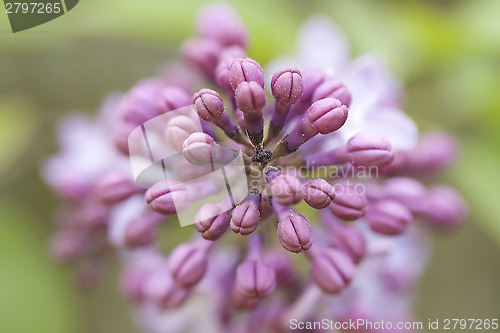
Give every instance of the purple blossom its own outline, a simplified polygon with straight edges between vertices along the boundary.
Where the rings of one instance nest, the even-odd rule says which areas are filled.
[[[376,319],[412,318],[412,288],[425,266],[429,248],[421,226],[426,224],[443,230],[462,224],[468,207],[458,193],[445,185],[424,185],[421,181],[450,165],[457,150],[453,140],[445,134],[433,134],[418,141],[415,123],[400,109],[401,88],[381,62],[367,55],[348,64],[348,46],[340,30],[325,17],[311,17],[299,31],[297,56],[277,59],[264,71],[258,61],[245,55],[248,36],[244,25],[231,8],[220,4],[206,7],[199,15],[198,35],[183,44],[181,53],[191,67],[180,73],[180,67],[165,78],[141,80],[125,94],[106,101],[96,121],[77,114],[66,119],[60,125],[60,152],[47,160],[42,169],[43,177],[64,202],[50,249],[61,262],[75,262],[82,268],[91,277],[112,249],[121,254],[123,265],[121,292],[136,305],[139,322],[150,332],[211,331],[215,332],[282,331],[288,319],[331,318],[340,321],[361,316]],[[175,216],[194,232],[191,240],[169,239],[175,250],[168,254],[157,249],[160,226]],[[308,259],[309,274],[305,275],[294,259],[303,256]],[[147,144],[133,138],[149,131]],[[199,72],[194,83],[178,79],[193,77],[192,68]],[[251,312],[243,316],[235,314],[234,307]],[[137,164],[149,172],[137,173]],[[302,201],[319,213],[310,213]],[[211,90],[200,85],[210,81]]]

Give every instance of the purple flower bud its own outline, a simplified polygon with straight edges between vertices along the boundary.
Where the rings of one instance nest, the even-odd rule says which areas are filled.
[[[261,216],[261,220],[264,220],[274,214],[274,210],[272,206],[271,205],[266,189],[263,190],[262,196],[263,200],[261,202],[259,206],[259,211]]]
[[[319,85],[317,87],[314,92],[312,96],[312,101],[320,100],[326,98],[333,98],[337,99],[344,105],[349,106],[352,100],[351,94],[345,85],[338,81],[330,79],[325,81]]]
[[[283,286],[289,286],[293,284],[297,279],[297,275],[294,266],[294,264],[284,252],[278,249],[271,252],[266,253],[264,260],[265,263],[274,268],[276,275],[276,281],[278,285]]]
[[[211,78],[214,76],[214,71],[217,65],[221,48],[219,44],[215,41],[210,39],[193,39],[195,40],[190,40],[184,43],[182,47],[182,53],[186,60],[190,62],[200,69],[204,74]]]
[[[202,132],[197,132],[192,134],[184,141],[182,153],[185,159],[192,164],[197,165],[202,165],[225,164],[232,162],[238,154],[238,152],[228,148],[218,145],[210,135]]]
[[[262,68],[258,62],[250,58],[238,58],[231,63],[230,74],[230,82],[233,90],[236,90],[240,83],[246,82],[250,82],[254,81],[258,83],[264,89],[264,72]]]
[[[357,190],[355,186],[350,185],[346,184],[337,184],[335,187],[335,197],[329,207],[329,208],[333,214],[343,220],[349,221],[353,221],[358,219],[363,216],[364,216],[367,203],[367,200],[365,195]]]
[[[302,95],[303,87],[302,75],[296,68],[283,68],[274,74],[271,81],[271,88],[273,96],[276,100],[274,113],[270,123],[269,132],[267,140],[268,142],[279,135],[284,125],[292,105],[298,101]]]
[[[300,100],[308,103],[312,101],[313,94],[319,85],[323,83],[327,77],[327,76],[324,70],[319,68],[308,68],[302,71],[303,83],[304,88],[302,96]]]
[[[137,126],[138,125],[142,124],[158,115],[158,104],[162,92],[166,85],[164,81],[157,79],[144,79],[139,82],[127,93],[121,106],[122,118],[125,122],[131,123]]]
[[[344,252],[349,255],[355,264],[360,263],[362,259],[366,256],[367,250],[367,246],[365,238],[359,230],[353,226],[349,226],[343,225],[343,226],[335,229],[333,237],[334,241],[333,245]]]
[[[145,282],[144,287],[144,292],[145,298],[153,302],[162,309],[164,310],[178,307],[186,300],[189,294],[187,290],[181,288],[175,284],[165,264],[165,267],[161,267],[154,272]]]
[[[194,107],[199,117],[206,121],[209,121],[213,123],[223,130],[227,136],[237,142],[241,142],[240,131],[234,123],[224,111],[224,104],[222,98],[216,91],[209,89],[202,89],[193,96],[193,101]]]
[[[238,108],[242,111],[246,126],[246,130],[253,145],[257,147],[261,146],[263,138],[263,117],[262,110],[266,103],[266,98],[264,89],[256,82],[241,82],[235,91],[235,98]]]
[[[176,181],[160,181],[147,190],[145,194],[145,198],[151,209],[156,212],[165,215],[171,215],[181,211],[188,207],[189,201],[188,193],[185,185]]]
[[[195,165],[202,165],[214,163],[213,162],[215,154],[216,145],[215,141],[212,137],[207,134],[201,132],[197,132],[192,134],[184,141],[183,146],[183,155],[186,160],[191,163]]]
[[[230,222],[230,226],[232,230],[236,233],[240,233],[243,235],[248,235],[252,233],[257,229],[260,218],[259,205],[261,198],[260,193],[250,193],[249,196],[245,202],[238,205],[232,212],[232,216]]]
[[[62,230],[57,232],[52,238],[50,244],[50,252],[53,258],[54,258],[60,262],[67,262],[72,261],[76,259],[80,256],[85,253],[88,248],[89,243],[89,239],[88,234],[80,230],[76,229],[74,230]]]
[[[149,214],[146,214],[136,219],[128,224],[125,230],[124,245],[130,248],[136,248],[144,246],[148,246],[152,244],[157,233],[157,228],[159,224],[163,219],[162,215],[150,212]]]
[[[311,255],[313,260],[310,270],[311,277],[318,286],[325,292],[331,294],[337,294],[349,284],[353,278],[355,273],[355,265],[348,255],[339,250],[330,248],[331,249],[323,249],[315,250]]]
[[[201,37],[213,40],[224,46],[238,45],[245,48],[247,41],[247,33],[244,25],[232,7],[222,3],[217,3],[215,4],[211,4],[202,9],[198,17],[197,31]]]
[[[413,219],[411,212],[406,207],[395,201],[389,200],[384,200],[371,205],[370,204],[366,217],[372,230],[379,233],[387,235],[398,235],[405,231],[405,230]]]
[[[224,105],[223,101],[221,97],[216,91],[209,89],[203,89],[193,95],[193,101],[194,107],[199,117],[204,120],[213,122],[217,119],[223,114],[224,110]]]
[[[236,290],[248,298],[254,298],[261,299],[271,294],[274,290],[276,286],[276,275],[274,269],[260,260],[247,259],[239,265],[236,271],[235,286]]]
[[[391,145],[387,139],[377,134],[371,133],[359,133],[352,137],[347,144],[347,150],[348,158],[355,167],[382,167],[386,166],[392,162],[394,158],[394,154],[391,150]]]
[[[236,59],[245,57],[245,52],[242,48],[235,46],[226,48],[221,52],[219,62],[215,70],[215,78],[218,85],[227,92],[231,95],[234,93],[230,81],[230,71],[231,65]]]
[[[286,174],[284,175],[276,170],[271,169],[266,172],[266,178],[270,185],[270,191],[273,198],[277,203],[284,206],[288,206],[296,204],[300,202],[304,198],[304,194],[302,189],[302,185],[299,179],[291,175]]]
[[[110,211],[110,207],[97,200],[92,199],[84,202],[82,204],[77,210],[75,214],[77,218],[77,223],[80,227],[93,230],[98,229],[107,228]]]
[[[122,274],[120,280],[120,290],[124,296],[136,302],[142,302],[145,297],[145,286],[146,282],[155,271],[162,267],[165,263],[164,258],[154,251],[140,251],[140,255],[133,257],[127,268]]]
[[[202,234],[203,238],[214,241],[220,238],[227,230],[229,226],[229,218],[228,213],[223,211],[223,210],[220,206],[212,204],[204,204],[200,209],[196,215],[195,220],[195,226],[196,230]]]
[[[417,146],[408,155],[407,168],[410,173],[418,175],[426,175],[438,172],[449,166],[455,159],[458,153],[458,146],[455,139],[450,134],[439,132],[434,133],[429,133],[421,137]]]
[[[183,89],[178,87],[173,86],[169,86],[162,90],[158,103],[158,113],[163,114],[186,106],[190,105],[191,101],[189,94]]]
[[[137,126],[138,125],[128,122],[121,122],[115,131],[113,138],[114,144],[119,151],[125,155],[129,155],[129,136],[132,132]]]
[[[328,134],[337,130],[342,127],[347,119],[348,113],[347,107],[341,103],[338,99],[330,98],[324,98],[326,99],[319,100],[313,103],[307,112],[307,117],[312,127],[320,133],[323,134]]]
[[[127,199],[131,196],[139,191],[139,189],[135,183],[128,177],[124,174],[120,172],[112,172],[107,174],[103,178],[99,179],[96,185],[96,189],[97,195],[101,201],[108,204],[112,204],[117,203],[123,201]]]
[[[313,208],[317,209],[321,209],[325,208],[330,205],[335,196],[335,190],[333,186],[329,184],[326,180],[320,178],[311,180],[305,184],[303,188],[304,194],[304,199],[307,204]]]
[[[245,114],[261,114],[264,107],[266,103],[266,98],[264,89],[257,82],[251,81],[253,82],[243,82],[239,84],[235,91],[235,98],[239,109]]]
[[[169,121],[165,130],[165,138],[168,144],[178,151],[182,151],[184,141],[192,134],[196,132],[200,131],[199,124],[197,124],[195,120],[187,116],[180,115],[173,118]]]
[[[251,297],[249,297],[235,288],[232,293],[231,298],[232,304],[235,308],[242,309],[252,310],[253,309],[259,304],[260,300],[259,298]]]
[[[334,149],[325,151],[321,151],[309,154],[305,156],[306,165],[308,168],[312,168],[322,166],[327,166],[343,164],[347,163],[349,161],[347,153],[347,146],[341,146]]]
[[[307,250],[312,246],[313,241],[311,228],[306,218],[289,208],[280,206],[273,198],[273,206],[279,218],[278,229],[278,235],[280,242],[285,249],[291,252],[296,253]]]
[[[276,158],[284,156],[295,151],[303,144],[315,136],[319,133],[324,134],[328,134],[337,130],[344,124],[347,119],[348,112],[346,106],[341,104],[337,99],[329,98],[317,101],[310,106],[307,112],[307,115],[298,126],[277,145],[273,152],[273,156]]]
[[[388,179],[383,188],[383,195],[385,198],[397,201],[407,207],[414,213],[418,212],[423,206],[427,205],[427,190],[422,183],[412,178],[402,177],[394,177],[389,179]]]
[[[190,243],[185,243],[178,246],[173,250],[169,257],[168,266],[173,279],[177,285],[183,288],[188,289],[193,287],[200,282],[206,273],[208,261],[208,254],[207,250],[211,247],[212,242],[203,241],[206,243],[198,243],[194,244]]]
[[[302,75],[298,69],[294,68],[285,67],[276,72],[273,76],[271,82],[271,87],[272,93],[275,99],[279,102],[286,106],[290,106],[295,103],[299,100],[302,94],[304,88],[303,86]]]
[[[468,208],[464,200],[457,191],[447,186],[441,185],[437,185],[430,188],[422,210],[420,213],[424,218],[434,226],[441,228],[451,228],[460,225],[466,219]]]

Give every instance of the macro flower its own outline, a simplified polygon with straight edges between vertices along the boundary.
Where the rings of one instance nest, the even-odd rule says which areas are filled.
[[[328,19],[316,16],[308,20],[299,32],[297,56],[281,58],[266,67],[247,55],[248,32],[233,9],[224,4],[207,5],[199,14],[197,35],[183,43],[181,54],[187,65],[164,77],[144,79],[100,111],[97,122],[81,117],[61,122],[61,152],[46,161],[42,173],[48,184],[60,195],[63,203],[51,249],[55,257],[64,262],[101,263],[108,252],[120,252],[124,267],[120,290],[136,307],[140,323],[150,332],[212,331],[228,332],[257,330],[275,332],[286,330],[286,318],[309,319],[325,316],[340,321],[362,315],[385,319],[395,314],[388,309],[401,303],[401,318],[411,316],[411,288],[425,267],[427,249],[422,224],[447,229],[462,224],[468,208],[458,193],[445,185],[424,185],[423,180],[449,166],[455,153],[453,140],[444,134],[430,136],[419,142],[415,123],[400,109],[401,88],[382,63],[367,55],[348,64],[348,46],[340,30]],[[176,221],[193,232],[191,239],[181,239],[160,232],[162,225]],[[180,72],[197,79],[193,85],[175,85]],[[164,253],[158,243],[164,238],[173,246],[171,253]],[[375,305],[382,301],[388,304],[387,311]],[[234,309],[247,313],[243,320]],[[299,265],[309,265],[308,275]]]

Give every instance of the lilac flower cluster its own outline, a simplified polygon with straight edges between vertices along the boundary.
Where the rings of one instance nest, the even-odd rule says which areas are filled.
[[[373,319],[411,319],[411,288],[422,271],[427,258],[426,226],[445,229],[459,225],[466,216],[466,205],[457,192],[444,185],[426,185],[429,180],[452,163],[457,146],[447,133],[431,133],[418,139],[414,122],[400,110],[400,88],[381,63],[368,56],[346,65],[346,44],[334,24],[320,16],[308,21],[299,34],[299,57],[278,59],[270,65],[271,78],[257,61],[247,56],[248,32],[232,9],[224,5],[210,5],[199,14],[198,36],[184,43],[181,51],[186,64],[163,77],[142,80],[122,96],[114,96],[104,104],[97,121],[72,115],[61,126],[62,151],[44,164],[43,176],[64,201],[52,243],[52,252],[58,260],[76,263],[86,281],[100,271],[104,259],[113,247],[121,253],[125,266],[121,283],[122,293],[136,305],[141,323],[151,332],[188,331],[241,332],[286,330],[289,318],[304,320],[330,318],[340,321],[361,316]],[[175,238],[168,241],[178,245],[167,256],[158,248],[159,228],[171,218],[217,191],[211,178],[193,181],[235,161],[240,155],[248,186],[241,201],[231,195],[203,205],[195,212],[193,238],[180,244]],[[137,186],[128,164],[133,142],[129,139],[135,130],[156,117],[162,117],[160,145],[168,146],[183,157],[173,165],[177,177],[158,180],[147,189]],[[180,85],[179,75],[185,78],[199,75],[197,80]],[[306,275],[301,267],[310,267]]]

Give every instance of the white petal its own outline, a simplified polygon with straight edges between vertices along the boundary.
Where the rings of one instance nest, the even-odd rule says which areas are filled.
[[[344,75],[344,82],[350,90],[353,97],[353,104],[358,102],[358,99],[368,100],[372,103],[378,105],[396,105],[401,96],[401,88],[400,84],[397,80],[390,72],[382,60],[378,57],[374,55],[365,55],[352,62]]]
[[[135,195],[129,199],[116,205],[113,209],[109,220],[108,237],[110,243],[119,248],[124,247],[125,234],[127,226],[133,221],[141,216],[144,212],[146,206],[143,195]]]
[[[381,107],[372,110],[366,113],[362,121],[357,122],[355,127],[351,129],[350,136],[360,132],[368,132],[377,133],[387,138],[390,142],[393,149],[400,150],[407,150],[412,148],[416,145],[418,138],[418,130],[414,121],[399,109],[388,107]]]
[[[303,66],[308,67],[316,67],[331,68],[334,72],[338,74],[343,70],[347,63],[350,52],[346,38],[341,30],[329,17],[322,15],[318,15],[310,18],[302,25],[298,33],[297,42],[297,54]]]

